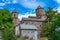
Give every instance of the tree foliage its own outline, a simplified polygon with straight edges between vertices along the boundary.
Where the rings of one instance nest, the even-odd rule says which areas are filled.
[[[46,20],[47,20],[44,24],[42,34],[44,35],[42,36],[48,37],[49,40],[60,40],[60,35],[59,37],[60,33],[60,29],[59,31],[60,25],[60,12],[59,14],[56,10],[55,12],[52,8],[48,8],[50,9],[46,10],[46,14],[47,18]]]
[[[13,20],[12,15],[7,9],[0,9],[0,27],[2,30],[3,34],[2,38],[3,36],[3,40],[15,40],[14,32],[14,28],[12,20]]]

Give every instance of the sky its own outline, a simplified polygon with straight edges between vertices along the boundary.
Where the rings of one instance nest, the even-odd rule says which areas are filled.
[[[54,9],[54,10],[58,10],[59,13],[60,11],[60,0],[0,0],[0,9],[2,9],[7,8],[11,13],[15,8],[18,12],[18,17],[20,21],[22,17],[35,16],[36,16],[35,13],[36,15],[35,10],[39,5],[43,8],[45,9],[43,10],[47,10],[49,6],[50,7]]]

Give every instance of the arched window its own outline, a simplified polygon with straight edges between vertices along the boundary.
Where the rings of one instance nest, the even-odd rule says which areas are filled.
[[[14,18],[16,16],[14,13]]]

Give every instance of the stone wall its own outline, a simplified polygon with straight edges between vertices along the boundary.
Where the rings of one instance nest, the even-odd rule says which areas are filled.
[[[28,40],[30,40],[32,37],[33,40],[37,40],[37,35],[38,35],[37,31],[33,30],[21,30],[21,36],[28,36]]]

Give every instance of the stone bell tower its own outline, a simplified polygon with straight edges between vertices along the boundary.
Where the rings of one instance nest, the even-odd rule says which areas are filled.
[[[18,19],[18,13],[15,8],[12,13],[13,20],[14,26],[14,32],[16,36],[20,36],[20,27]]]
[[[43,7],[42,9],[39,5],[36,10],[36,17],[39,18],[40,18],[45,15],[45,13],[43,9]]]
[[[18,13],[15,8],[12,13],[13,19],[14,26],[18,25]]]

